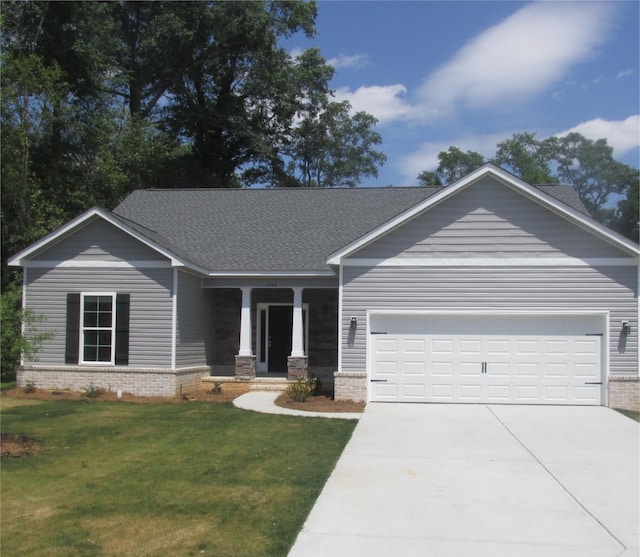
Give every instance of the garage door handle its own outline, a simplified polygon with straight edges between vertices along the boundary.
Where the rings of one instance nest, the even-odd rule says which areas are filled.
[[[370,382],[387,382],[387,380],[379,379],[371,379]]]
[[[586,382],[583,384],[588,385],[601,385],[604,383],[600,382]]]

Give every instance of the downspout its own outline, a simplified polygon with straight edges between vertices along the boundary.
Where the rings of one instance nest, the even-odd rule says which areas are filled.
[[[24,317],[24,312],[26,311],[27,295],[27,268],[25,265],[23,268],[22,295],[21,306],[23,314],[21,320],[21,336],[25,337],[24,336],[26,332],[26,323]],[[20,359],[20,365],[24,367],[24,354],[21,350]]]
[[[173,273],[172,304],[172,315],[171,348],[171,369],[176,370],[177,328],[177,300],[178,278],[178,269],[174,266]]]

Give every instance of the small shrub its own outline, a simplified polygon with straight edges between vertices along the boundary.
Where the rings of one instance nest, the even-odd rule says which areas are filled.
[[[27,394],[28,394],[32,393],[36,391],[35,383],[32,381],[27,381],[26,385],[23,388],[23,392]]]
[[[222,386],[220,382],[214,382],[214,385],[212,389],[211,390],[212,393],[216,394],[220,394],[222,391]]]
[[[93,384],[93,381],[89,386],[82,389],[85,393],[85,395],[89,398],[94,398],[98,396],[99,392],[99,388]]]
[[[296,382],[288,386],[286,392],[291,400],[297,402],[305,402],[311,394],[313,394],[316,388],[317,382],[317,378],[308,378],[300,377]]]

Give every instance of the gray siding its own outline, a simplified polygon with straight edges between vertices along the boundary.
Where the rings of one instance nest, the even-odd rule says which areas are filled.
[[[177,301],[177,322],[176,367],[183,367],[202,366],[212,363],[214,337],[213,330],[213,303],[211,290],[204,290],[201,286],[201,279],[186,273],[178,272]]]
[[[588,267],[560,268],[414,268],[382,267],[376,268],[344,267],[343,272],[342,371],[366,371],[366,310],[453,310],[488,310],[587,311],[610,311],[610,370],[612,374],[638,373],[638,338],[637,267],[592,268]],[[621,334],[621,320],[630,320],[632,333],[625,338]],[[349,328],[350,316],[358,316],[358,325],[355,334]]]
[[[96,219],[71,235],[61,240],[32,259],[35,260],[45,260],[62,261],[73,260],[77,261],[88,260],[117,261],[117,260],[132,261],[140,260],[167,261],[162,255],[110,224],[101,219]]]
[[[531,256],[552,257],[569,256],[578,258],[621,257],[627,254],[571,223],[565,219],[496,181],[490,179],[472,185],[451,198],[434,207],[356,253],[352,257],[362,258],[421,257],[508,257]]]
[[[65,365],[66,293],[100,291],[130,293],[130,334],[129,367],[171,367],[172,295],[173,269],[70,269],[60,268],[47,270],[30,268],[25,270],[27,274],[27,307],[37,315],[45,315],[47,320],[36,325],[39,332],[51,331],[55,335],[52,340],[45,342],[37,358],[39,364]]]

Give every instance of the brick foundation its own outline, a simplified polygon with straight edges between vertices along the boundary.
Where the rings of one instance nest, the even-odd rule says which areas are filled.
[[[334,372],[334,384],[335,400],[352,400],[358,402],[366,401],[367,393],[366,372]]]
[[[609,407],[622,409],[640,411],[640,377],[636,375],[632,376],[609,377]]]
[[[79,391],[91,385],[109,391],[115,391],[119,390],[139,396],[156,396],[173,397],[194,390],[200,383],[203,376],[209,375],[210,367],[202,367],[179,370],[135,368],[106,367],[99,369],[79,366],[59,367],[36,367],[31,366],[18,369],[17,376],[17,386],[24,386],[30,382],[37,388],[51,390],[60,390],[67,389]]]
[[[307,357],[298,357],[288,356],[288,379],[295,379],[304,378],[308,377],[308,367],[307,363],[308,359]]]

